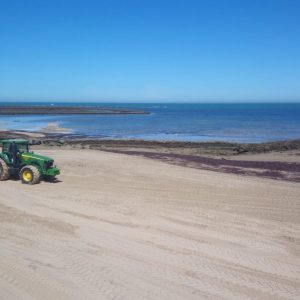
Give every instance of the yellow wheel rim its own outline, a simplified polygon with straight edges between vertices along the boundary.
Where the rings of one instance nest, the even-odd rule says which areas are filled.
[[[30,182],[32,179],[32,173],[29,171],[24,171],[23,173],[23,177],[24,181]]]

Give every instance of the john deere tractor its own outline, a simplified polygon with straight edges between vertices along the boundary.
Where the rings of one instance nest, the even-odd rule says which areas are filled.
[[[0,181],[8,180],[10,176],[18,174],[23,184],[30,184],[32,185],[38,183],[42,178],[46,180],[51,181],[55,178],[56,175],[60,174],[60,170],[55,166],[53,166],[54,160],[48,157],[42,156],[35,154],[29,150],[29,143],[27,140],[16,139],[12,140],[0,140],[0,145],[2,145],[2,152],[0,152]]]

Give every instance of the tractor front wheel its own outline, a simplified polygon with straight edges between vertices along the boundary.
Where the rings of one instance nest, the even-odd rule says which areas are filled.
[[[9,169],[6,163],[3,159],[0,158],[0,181],[2,181],[6,180],[10,177],[9,170]]]
[[[34,166],[29,165],[23,167],[20,172],[20,178],[23,184],[28,184],[32,185],[36,184],[40,182],[41,175],[38,169]]]

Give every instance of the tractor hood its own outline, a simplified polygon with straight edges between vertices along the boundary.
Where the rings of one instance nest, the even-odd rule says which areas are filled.
[[[29,159],[31,160],[34,159],[32,160],[37,160],[45,162],[53,161],[53,159],[45,156],[38,155],[33,153],[27,152],[21,154],[22,157],[25,161]]]

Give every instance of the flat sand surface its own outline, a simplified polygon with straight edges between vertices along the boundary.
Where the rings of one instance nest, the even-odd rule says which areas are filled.
[[[41,150],[37,152],[53,157],[62,169],[61,182],[26,186],[15,180],[0,182],[0,300],[17,299],[160,299],[300,299],[300,184],[253,177],[241,176],[187,168],[145,158],[90,150],[63,150]]]
[[[289,151],[277,152],[261,153],[257,154],[253,153],[228,156],[224,157],[227,159],[237,160],[258,161],[274,161],[287,162],[291,162],[300,163],[300,151],[298,150],[293,150]]]

